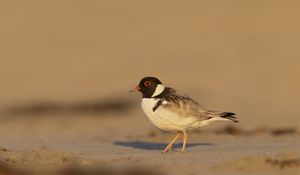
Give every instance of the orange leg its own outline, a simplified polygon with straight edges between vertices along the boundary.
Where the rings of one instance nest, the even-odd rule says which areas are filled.
[[[167,146],[162,153],[164,154],[167,153],[172,150],[172,147],[175,142],[180,136],[181,132],[180,134],[180,131],[179,131],[176,136]]]
[[[183,143],[182,152],[185,152],[185,150],[187,142],[187,136],[188,138],[186,130],[183,130],[183,135],[184,133],[183,139]]]

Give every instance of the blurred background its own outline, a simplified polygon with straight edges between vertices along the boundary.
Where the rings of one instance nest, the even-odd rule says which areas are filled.
[[[1,87],[0,96],[1,105],[7,105],[37,101],[77,101],[94,98],[127,96],[127,90],[135,86],[142,77],[150,75],[157,76],[166,84],[194,96],[199,102],[208,108],[233,111],[237,113],[243,125],[252,123],[266,125],[276,121],[283,125],[294,124],[299,117],[298,107],[300,96],[300,81],[299,61],[300,55],[300,24],[298,20],[300,13],[298,9],[300,4],[296,1],[248,1],[244,2],[236,1],[188,1],[184,2],[163,0],[155,1],[137,1],[133,0],[119,1],[98,1],[94,0],[78,1],[21,1],[1,1],[0,8],[1,27],[0,32],[0,72]]]
[[[249,1],[195,0],[181,1],[159,0],[148,1],[132,0],[115,0],[111,1],[99,0],[53,0],[49,1],[33,0],[1,0],[0,5],[0,81],[0,144],[12,147],[25,147],[34,143],[38,145],[54,143],[54,139],[69,140],[77,140],[81,137],[93,139],[126,138],[137,132],[146,133],[154,129],[144,116],[139,107],[140,94],[128,94],[128,90],[135,86],[142,77],[151,75],[159,78],[165,84],[189,94],[206,107],[210,109],[235,112],[240,120],[240,127],[249,129],[262,126],[275,127],[299,127],[300,81],[300,36],[299,9],[300,5],[299,1],[255,0]]]

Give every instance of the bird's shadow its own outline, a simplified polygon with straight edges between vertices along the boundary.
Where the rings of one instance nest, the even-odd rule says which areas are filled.
[[[115,145],[127,147],[131,147],[140,149],[151,150],[160,150],[164,149],[167,145],[166,143],[148,142],[140,141],[116,141],[112,143]],[[215,146],[215,144],[207,143],[190,143],[186,145],[188,146],[186,147],[203,146]],[[173,148],[180,148],[182,147],[182,143],[178,143],[173,145]]]

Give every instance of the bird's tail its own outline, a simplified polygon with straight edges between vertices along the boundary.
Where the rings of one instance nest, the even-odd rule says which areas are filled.
[[[235,117],[235,113],[229,112],[224,112],[210,111],[210,113],[214,115],[214,116],[224,120],[229,120],[234,122],[236,123],[240,122],[237,120],[237,117]]]
[[[239,122],[235,116],[235,113],[229,112],[221,112],[223,113],[219,113],[219,116],[222,118],[230,120],[236,123],[238,123]]]

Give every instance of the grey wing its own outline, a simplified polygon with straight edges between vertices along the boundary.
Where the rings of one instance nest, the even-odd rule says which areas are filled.
[[[180,115],[186,117],[192,117],[199,118],[199,120],[204,120],[209,118],[208,114],[208,110],[207,110],[197,102],[187,95],[174,89],[170,88],[169,93],[169,95],[164,98],[166,102],[164,102],[162,103],[165,108],[173,112],[178,113],[178,115]]]

